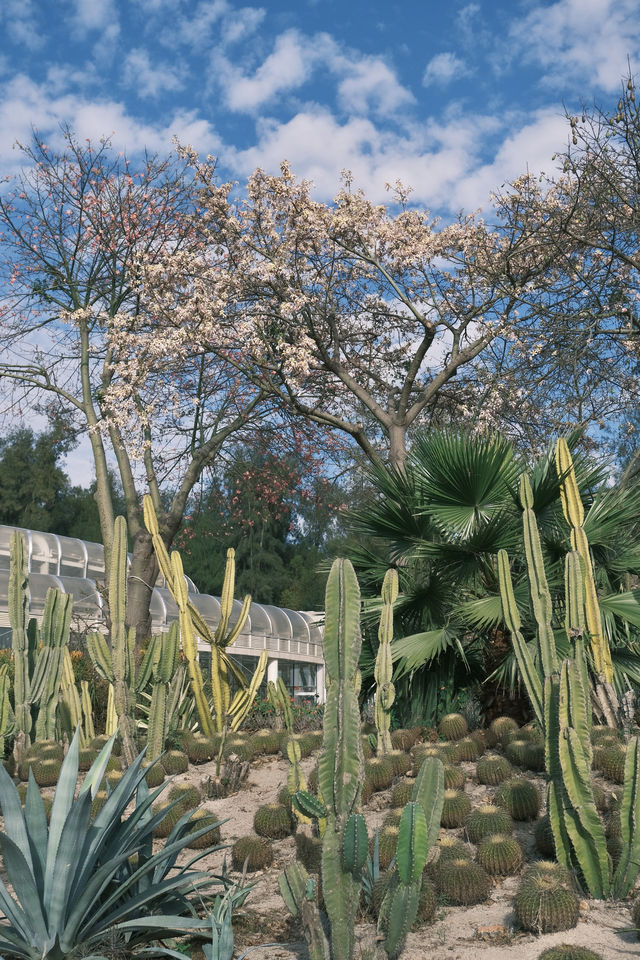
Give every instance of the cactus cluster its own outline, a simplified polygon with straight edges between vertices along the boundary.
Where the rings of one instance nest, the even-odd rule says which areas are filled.
[[[237,839],[231,848],[231,856],[233,869],[241,872],[244,868],[248,872],[253,872],[264,869],[273,863],[273,849],[270,843],[266,838],[255,835],[249,835]]]
[[[484,838],[493,834],[509,834],[513,832],[513,823],[511,817],[503,808],[490,804],[484,804],[472,811],[465,821],[465,829],[468,839],[473,843],[478,843]]]
[[[523,878],[514,901],[514,910],[519,925],[525,930],[538,934],[551,933],[572,928],[577,924],[579,913],[579,902],[576,893],[555,876],[551,875],[543,876],[539,874]]]
[[[493,834],[483,838],[478,847],[477,854],[477,861],[489,875],[498,875],[502,876],[517,873],[522,865],[524,857],[521,846],[513,836],[505,834]]]
[[[448,903],[460,905],[470,905],[480,903],[488,898],[491,887],[490,879],[481,865],[465,858],[459,858],[442,863],[438,872],[437,878],[438,888],[441,895]]]
[[[495,786],[499,784],[511,777],[514,772],[509,762],[503,757],[485,757],[478,761],[476,768],[476,776],[480,784]]]
[[[468,734],[468,726],[464,717],[458,713],[453,713],[443,716],[438,726],[438,733],[446,740],[456,741],[461,739]]]
[[[496,804],[505,808],[513,819],[517,821],[525,821],[537,819],[540,806],[540,798],[534,783],[524,778],[513,778],[502,783],[496,792],[494,798]]]
[[[259,806],[254,815],[253,827],[257,835],[273,839],[281,839],[291,834],[292,830],[291,814],[287,807],[278,802]]]

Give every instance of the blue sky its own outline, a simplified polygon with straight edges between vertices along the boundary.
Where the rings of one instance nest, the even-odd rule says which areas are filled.
[[[68,123],[80,137],[112,136],[115,144],[133,154],[143,146],[163,154],[171,148],[171,135],[219,158],[220,176],[241,181],[258,165],[275,171],[285,157],[298,175],[313,178],[320,198],[335,194],[341,169],[349,168],[372,199],[385,201],[385,183],[399,179],[413,187],[413,200],[445,215],[482,206],[491,190],[526,169],[551,171],[553,153],[567,141],[562,105],[577,110],[581,98],[609,105],[615,100],[628,55],[636,65],[640,46],[639,0],[558,0],[551,2],[477,0],[382,2],[375,0],[278,0],[249,6],[227,0],[4,0],[0,5],[0,175],[13,172],[20,156],[11,148],[14,140],[27,141],[32,123],[51,145],[59,139],[59,124]]]

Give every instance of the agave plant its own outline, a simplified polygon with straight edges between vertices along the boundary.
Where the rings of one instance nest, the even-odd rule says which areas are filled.
[[[163,936],[210,929],[210,919],[198,917],[189,896],[224,879],[192,867],[199,858],[220,847],[211,847],[198,852],[185,866],[176,866],[177,857],[188,842],[212,829],[210,823],[197,832],[189,833],[190,810],[176,824],[161,850],[152,852],[152,832],[167,811],[154,816],[151,805],[163,787],[150,794],[144,778],[149,769],[141,768],[144,752],[134,759],[97,814],[92,817],[92,802],[102,780],[114,740],[108,741],[77,790],[79,745],[77,732],[61,767],[48,825],[40,792],[31,773],[23,812],[16,786],[0,764],[0,803],[5,827],[0,839],[4,867],[14,896],[0,879],[0,908],[8,921],[0,926],[0,956],[30,959],[62,960],[71,956],[98,954],[114,935],[124,939],[129,949]],[[135,798],[135,809],[124,814]]]

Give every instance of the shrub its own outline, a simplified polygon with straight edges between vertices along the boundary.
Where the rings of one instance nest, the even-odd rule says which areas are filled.
[[[573,944],[558,944],[543,951],[539,956],[538,960],[604,960],[601,954],[596,953],[588,948]]]

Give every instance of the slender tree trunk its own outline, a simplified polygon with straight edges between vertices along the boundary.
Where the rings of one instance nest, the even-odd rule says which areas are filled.
[[[405,466],[407,458],[407,449],[406,440],[407,428],[405,423],[399,424],[393,422],[389,428],[389,440],[390,444],[389,451],[389,461],[391,466],[402,471]]]
[[[151,636],[152,630],[150,607],[153,589],[158,575],[158,566],[153,547],[152,540],[146,529],[140,528],[133,538],[133,547],[132,560],[129,572],[128,585],[127,626],[136,628],[136,646],[140,647],[144,641]]]

